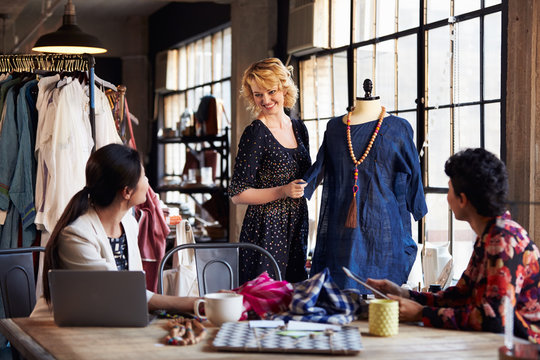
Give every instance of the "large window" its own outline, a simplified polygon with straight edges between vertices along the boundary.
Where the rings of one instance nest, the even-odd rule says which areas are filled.
[[[501,0],[356,0],[354,4],[355,24],[352,46],[350,40],[351,29],[330,24],[330,48],[299,58],[300,80],[300,109],[311,136],[311,156],[315,155],[321,143],[326,124],[331,117],[345,115],[348,104],[347,81],[347,46],[355,48],[356,96],[363,96],[362,83],[367,77],[373,81],[374,91],[388,111],[409,121],[415,132],[415,139],[421,162],[428,213],[421,224],[413,222],[413,235],[421,243],[436,245],[448,244],[454,256],[454,278],[461,276],[470,256],[475,236],[468,224],[454,219],[446,201],[448,179],[444,172],[444,163],[451,154],[468,147],[483,147],[499,155],[501,150]],[[350,25],[351,2],[347,0],[331,0],[329,4],[330,18]],[[319,216],[320,188],[310,202],[310,224],[315,229]],[[310,247],[314,247],[315,231],[311,232]]]
[[[166,90],[162,92],[163,98],[163,128],[179,129],[181,120],[192,121],[192,114],[196,112],[202,97],[211,94],[222,101],[224,114],[222,123],[218,124],[220,132],[225,126],[229,126],[231,103],[231,27],[217,29],[206,35],[189,41],[176,48],[169,50],[167,56]],[[170,179],[181,178],[186,161],[186,145],[178,143],[164,145],[164,176]],[[177,192],[166,192],[163,200],[169,203],[178,203],[195,205],[188,197]],[[221,171],[219,161],[216,173]]]

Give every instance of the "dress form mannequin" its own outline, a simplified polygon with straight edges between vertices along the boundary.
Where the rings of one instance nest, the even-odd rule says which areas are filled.
[[[354,108],[351,113],[351,125],[355,125],[371,121],[377,120],[381,114],[382,108],[379,96],[372,96],[372,87],[373,89],[372,81],[368,79],[365,79],[363,85],[365,93],[364,97],[357,97],[356,99]],[[342,120],[346,125],[347,121],[347,115],[345,115]]]

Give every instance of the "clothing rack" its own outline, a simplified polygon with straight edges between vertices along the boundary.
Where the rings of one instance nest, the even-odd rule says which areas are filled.
[[[38,70],[49,72],[60,72],[65,71],[70,72],[75,71],[88,72],[89,76],[89,101],[90,103],[89,116],[92,132],[92,137],[95,141],[96,137],[95,130],[95,97],[94,80],[95,76],[94,72],[95,68],[95,59],[92,55],[86,54],[22,54],[18,55],[0,55],[0,72],[35,72]]]

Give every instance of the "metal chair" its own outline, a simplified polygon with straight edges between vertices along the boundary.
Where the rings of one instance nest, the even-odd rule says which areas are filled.
[[[222,290],[226,290],[238,287],[239,275],[238,267],[239,259],[239,249],[250,249],[259,252],[268,258],[273,268],[275,279],[281,281],[282,279],[278,264],[271,254],[263,248],[257,245],[249,243],[219,243],[203,244],[197,243],[195,244],[185,244],[174,247],[167,252],[161,261],[158,274],[158,293],[163,295],[163,276],[165,264],[173,254],[179,251],[187,249],[193,249],[195,256],[195,262],[197,270],[197,277],[200,297],[205,294]]]
[[[27,317],[31,314],[36,302],[36,283],[33,258],[34,252],[45,252],[45,247],[31,247],[25,248],[0,249],[0,289],[5,318]],[[0,351],[2,357],[6,357],[18,360],[23,359],[17,350],[9,344]],[[0,334],[0,342],[5,341]]]
[[[36,294],[35,290],[36,282],[34,268],[34,261],[33,256],[34,252],[41,252],[45,251],[45,247],[31,247],[25,248],[0,249],[0,291],[2,295],[2,300],[6,318],[23,317],[29,316],[35,306],[36,300]]]

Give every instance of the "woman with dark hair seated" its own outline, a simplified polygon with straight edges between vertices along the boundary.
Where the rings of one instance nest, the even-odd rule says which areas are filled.
[[[494,154],[479,148],[462,151],[450,157],[445,165],[445,172],[450,177],[447,201],[457,220],[467,221],[477,236],[472,255],[467,267],[457,284],[435,294],[406,290],[387,280],[368,279],[368,283],[399,301],[400,321],[421,321],[427,326],[457,329],[499,332],[504,331],[504,297],[509,297],[515,309],[514,330],[515,335],[537,343],[540,338],[540,286],[539,251],[536,245],[530,240],[526,231],[517,223],[513,221],[506,207],[508,188],[508,179],[505,165]]]
[[[109,270],[142,270],[142,263],[138,245],[138,225],[131,212],[131,208],[145,201],[148,188],[148,182],[137,151],[123,145],[111,144],[99,149],[91,155],[86,165],[86,186],[73,196],[56,225],[46,246],[43,273],[43,282],[44,296],[39,299],[31,316],[50,315],[50,291],[47,274],[50,269]],[[160,309],[175,312],[191,312],[196,298],[169,296],[154,293],[147,290],[148,307],[150,311]]]

